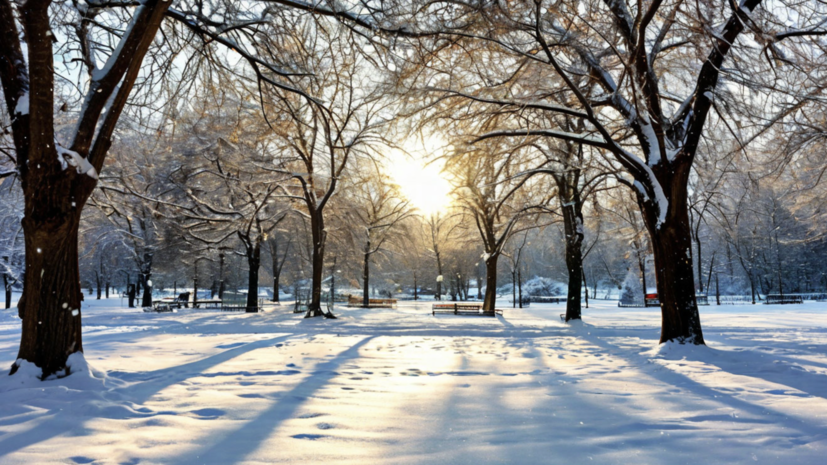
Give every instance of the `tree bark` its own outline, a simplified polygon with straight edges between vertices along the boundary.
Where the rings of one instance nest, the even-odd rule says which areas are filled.
[[[145,269],[140,275],[140,280],[143,284],[142,307],[152,307],[152,287],[150,284],[151,272]]]
[[[311,298],[305,318],[324,316],[330,318],[336,318],[330,313],[325,313],[321,307],[321,291],[323,275],[326,232],[324,229],[324,219],[321,211],[313,211],[311,215],[312,257]]]
[[[78,263],[78,241],[79,209],[69,210],[49,209],[40,196],[49,196],[50,192],[44,189],[25,189],[29,214],[22,220],[25,233],[26,268],[24,293],[18,304],[19,313],[23,321],[20,348],[17,358],[31,362],[41,368],[44,378],[54,374],[61,376],[66,374],[66,363],[70,354],[82,352],[81,307],[81,296]],[[16,372],[18,367],[15,362],[11,372]],[[65,206],[70,202],[54,202]]]
[[[568,274],[568,280],[566,314],[566,321],[581,319],[581,295],[583,271],[582,242],[584,237],[582,229],[583,220],[578,192],[574,190],[575,199],[560,197],[564,221],[564,232],[566,237],[565,250],[565,257]]]
[[[491,254],[485,259],[486,273],[486,285],[485,296],[483,302],[483,311],[494,311],[496,304],[497,272],[497,266],[499,254]]]
[[[278,254],[278,250],[277,243],[271,245],[271,252],[273,275],[273,293],[272,302],[279,303],[280,301],[279,294],[279,290],[280,274],[281,270],[279,266]]]
[[[676,179],[661,180],[661,186],[671,186],[668,196],[667,213],[663,222],[659,222],[660,211],[656,203],[640,197],[638,198],[652,244],[654,252],[657,292],[662,313],[661,343],[671,341],[701,345],[704,343],[695,293],[693,262],[691,252],[691,232],[687,207],[687,184],[683,178],[687,176],[691,165],[685,163],[674,175]]]
[[[698,254],[697,261],[698,267],[697,271],[698,277],[698,282],[699,292],[702,293],[704,292],[704,287],[702,273],[702,247],[700,239],[696,231],[695,237],[696,249]],[[710,275],[711,273],[711,267],[710,269]]]
[[[8,276],[5,272],[3,276],[4,281],[5,299],[5,309],[9,309],[11,307],[12,293],[12,288],[11,281]]]
[[[519,308],[523,308],[523,303],[522,284],[521,267],[518,267],[517,274],[518,290]]]
[[[250,313],[254,313],[258,311],[258,287],[260,263],[261,242],[257,240],[247,249],[247,256],[249,268],[248,275],[248,290],[246,308],[246,312]]]

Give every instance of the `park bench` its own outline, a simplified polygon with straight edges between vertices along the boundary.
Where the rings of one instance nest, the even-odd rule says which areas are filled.
[[[483,305],[474,303],[436,303],[432,305],[432,315],[441,314],[468,315],[494,316],[497,314],[502,314],[504,310],[496,309],[493,311],[483,311]]]
[[[220,299],[201,299],[192,302],[193,308],[215,309],[223,307],[222,303],[224,302]]]
[[[363,306],[363,299],[364,298],[352,295],[348,297],[348,307],[379,308],[396,308],[397,304],[397,299],[369,299],[369,303],[367,307]]]
[[[164,304],[172,308],[176,308],[187,307],[189,299],[190,293],[186,292],[180,294],[177,298],[171,297],[165,297],[157,300],[153,300],[153,307],[157,305]]]
[[[709,306],[708,295],[704,294],[696,294],[696,301],[697,305],[705,306]]]
[[[767,295],[764,304],[803,304],[803,297],[800,295],[790,295],[771,294]]]

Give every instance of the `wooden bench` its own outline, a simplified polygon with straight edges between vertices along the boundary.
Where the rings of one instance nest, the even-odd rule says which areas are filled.
[[[204,309],[210,308],[221,308],[223,307],[222,303],[224,302],[220,299],[201,299],[192,302],[193,308],[201,308],[202,305]]]
[[[376,308],[396,308],[397,304],[397,299],[369,299],[369,303],[367,307],[364,306],[364,301],[362,297],[354,296],[352,295],[348,297],[348,307]]]
[[[493,311],[483,311],[483,304],[461,303],[436,303],[432,305],[432,315],[441,314],[469,315],[493,316],[504,313],[502,309],[496,309]]]
[[[803,297],[800,295],[787,295],[771,294],[766,296],[765,304],[803,304]]]

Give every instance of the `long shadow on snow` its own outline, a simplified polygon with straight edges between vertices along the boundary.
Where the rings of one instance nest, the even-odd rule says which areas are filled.
[[[491,411],[476,412],[491,421],[494,426],[484,433],[490,445],[502,444],[507,446],[496,450],[502,463],[543,463],[556,456],[558,462],[612,461],[619,454],[635,454],[635,462],[656,464],[689,463],[696,459],[692,442],[702,435],[709,439],[711,455],[716,463],[735,463],[743,460],[743,448],[730,448],[733,440],[747,447],[761,436],[722,438],[719,427],[701,423],[722,421],[743,424],[742,428],[732,428],[735,434],[752,429],[754,425],[774,422],[766,417],[738,418],[705,415],[691,417],[660,415],[659,410],[676,413],[694,409],[708,410],[708,403],[717,403],[720,399],[710,397],[685,398],[670,393],[673,383],[664,382],[655,394],[642,393],[635,398],[622,392],[601,389],[600,377],[642,371],[640,365],[594,346],[568,349],[564,342],[553,347],[581,359],[580,363],[566,368],[574,368],[578,371],[570,375],[557,363],[559,359],[545,355],[535,360],[538,367],[552,367],[554,372],[539,379],[530,379],[515,386],[529,388],[543,380],[547,381],[542,388],[548,398],[522,409],[514,409],[514,396],[509,403],[506,398],[516,389],[513,384],[486,391],[487,400],[479,403]],[[532,354],[539,352],[536,340],[508,341],[508,345]],[[640,414],[640,402],[646,404],[657,402]],[[601,359],[606,357],[614,359],[606,366]],[[580,381],[590,381],[588,390]],[[785,437],[796,441],[796,434]],[[588,370],[591,363],[597,371]],[[505,378],[517,382],[521,378]],[[587,357],[599,357],[590,361]],[[628,402],[629,408],[622,407]]]
[[[272,406],[258,415],[255,419],[245,422],[244,426],[232,432],[221,434],[222,439],[214,444],[209,450],[197,450],[193,455],[202,458],[197,460],[193,457],[172,460],[168,463],[188,463],[203,462],[203,457],[209,457],[209,463],[228,464],[239,462],[247,454],[257,449],[278,427],[281,423],[293,417],[301,403],[292,400],[304,401],[338,375],[336,369],[345,362],[358,357],[360,348],[372,340],[374,336],[367,336],[335,357],[316,366],[313,373],[308,376],[291,390],[282,394],[280,398],[291,402],[276,401]]]
[[[123,401],[130,401],[140,404],[165,388],[190,378],[199,376],[203,371],[253,350],[265,347],[292,337],[292,334],[264,340],[252,342],[239,347],[230,349],[209,357],[182,365],[140,374],[117,372],[109,372],[108,375],[130,377],[127,381],[135,381],[138,376],[145,381],[121,390],[117,389],[112,392]],[[86,420],[97,418],[125,419],[125,409],[118,409],[112,415],[110,410],[103,409],[100,415],[66,418],[67,415],[54,410],[47,411],[40,415],[41,420],[35,427],[17,434],[7,435],[0,440],[0,457],[68,432],[80,435],[85,431],[83,424]],[[134,411],[135,418],[157,415],[158,411],[145,413]],[[26,416],[26,422],[32,419]],[[54,418],[44,418],[51,415]]]
[[[609,456],[621,448],[628,448],[637,454],[636,461],[643,463],[675,463],[669,454],[643,448],[632,435],[641,430],[650,430],[649,443],[664,440],[659,431],[679,429],[677,425],[665,423],[645,423],[633,417],[620,413],[609,405],[590,403],[578,392],[577,377],[546,370],[552,365],[533,340],[502,340],[509,349],[509,359],[530,354],[532,372],[545,372],[527,379],[498,372],[510,363],[497,358],[480,367],[479,355],[464,346],[459,370],[486,374],[463,378],[471,387],[448,391],[448,397],[433,400],[443,409],[437,425],[428,425],[428,436],[412,438],[408,448],[416,451],[418,461],[461,463],[506,463],[521,464],[587,462],[594,455],[604,452]],[[473,389],[475,380],[485,383],[485,390]],[[581,421],[586,418],[601,420],[585,425]],[[631,434],[617,437],[626,433],[632,427]]]
[[[685,389],[699,397],[724,404],[731,408],[744,411],[757,418],[766,418],[767,420],[793,430],[811,435],[813,439],[827,437],[824,429],[810,424],[805,421],[738,398],[732,393],[715,389],[692,379],[685,375],[674,371],[660,365],[649,363],[650,357],[627,349],[622,349],[605,341],[593,334],[589,334],[589,328],[585,327],[580,330],[572,333],[578,337],[604,350],[615,357],[627,360],[632,359],[637,363],[633,364],[646,374],[662,383]]]

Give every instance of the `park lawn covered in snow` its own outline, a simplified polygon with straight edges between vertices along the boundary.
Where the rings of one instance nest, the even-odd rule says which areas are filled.
[[[146,314],[111,300],[85,302],[83,319],[85,359],[74,357],[75,375],[41,383],[26,372],[6,377],[16,354],[20,328],[15,309],[0,314],[0,464],[72,463],[350,463],[354,464],[551,463],[707,464],[712,463],[823,463],[827,450],[827,304],[701,307],[708,347],[658,346],[659,309],[622,309],[603,301],[584,311],[584,324],[562,324],[563,305],[535,305],[526,309],[506,309],[503,318],[431,316],[429,304],[402,302],[397,310],[336,309],[339,320],[304,320],[286,305],[260,314],[226,314],[210,311],[183,311],[173,314]]]

